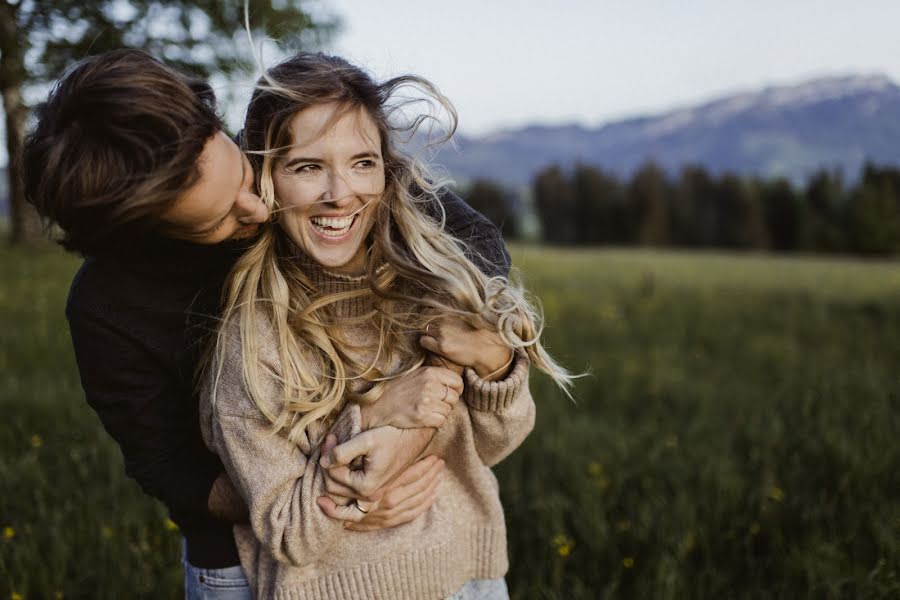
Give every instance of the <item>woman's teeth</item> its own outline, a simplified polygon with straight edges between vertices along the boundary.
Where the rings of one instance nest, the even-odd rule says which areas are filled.
[[[354,216],[348,216],[346,217],[311,217],[310,220],[316,230],[327,236],[339,237],[347,232],[353,224]]]

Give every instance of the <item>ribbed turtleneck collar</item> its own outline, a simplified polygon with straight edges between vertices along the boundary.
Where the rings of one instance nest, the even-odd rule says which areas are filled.
[[[347,317],[357,317],[369,315],[373,309],[374,296],[369,287],[370,274],[349,275],[328,270],[294,246],[294,254],[287,259],[294,260],[316,289],[318,293],[324,296],[336,293],[355,291],[362,291],[366,293],[349,298],[342,299],[335,303],[331,304],[338,316]],[[382,266],[379,271],[386,267]]]

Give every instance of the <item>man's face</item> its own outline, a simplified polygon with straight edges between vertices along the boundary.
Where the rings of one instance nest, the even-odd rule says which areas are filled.
[[[250,237],[256,233],[260,224],[268,219],[268,210],[258,196],[252,192],[253,175],[250,163],[231,139],[220,131],[207,142],[198,160],[201,178],[172,204],[161,217],[166,224],[165,232],[168,236],[201,244],[214,244],[229,240]]]

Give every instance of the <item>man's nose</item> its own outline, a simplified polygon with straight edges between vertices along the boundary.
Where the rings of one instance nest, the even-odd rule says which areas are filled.
[[[248,191],[240,192],[240,194],[234,208],[238,221],[244,224],[253,224],[265,222],[269,217],[269,212],[266,206],[258,196]]]

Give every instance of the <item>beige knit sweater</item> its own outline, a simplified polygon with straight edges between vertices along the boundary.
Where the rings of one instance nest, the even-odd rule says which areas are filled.
[[[228,473],[250,508],[250,525],[235,525],[234,533],[242,563],[255,598],[284,600],[435,599],[448,597],[469,580],[503,577],[508,567],[504,518],[499,498],[497,481],[490,469],[522,443],[534,424],[535,407],[528,389],[528,359],[519,352],[506,380],[487,383],[469,369],[465,372],[464,402],[459,403],[426,450],[445,458],[446,467],[432,508],[412,522],[386,530],[354,533],[322,513],[315,499],[326,494],[318,447],[328,432],[320,422],[312,423],[297,445],[273,429],[246,391],[242,378],[240,340],[236,327],[230,333],[225,363],[217,387],[209,380],[201,395],[201,426],[207,445],[220,456]],[[276,341],[271,326],[263,326],[258,334],[262,372],[281,373]],[[360,413],[357,405],[347,404],[329,429],[343,441],[360,432]],[[318,271],[315,276],[319,288],[325,292],[365,286],[363,280]],[[279,413],[282,394],[276,378],[270,375],[261,383],[274,415]],[[366,344],[376,335],[371,326],[359,325],[346,332],[351,341]],[[371,310],[371,304],[359,299],[342,303],[338,311],[348,316]]]

